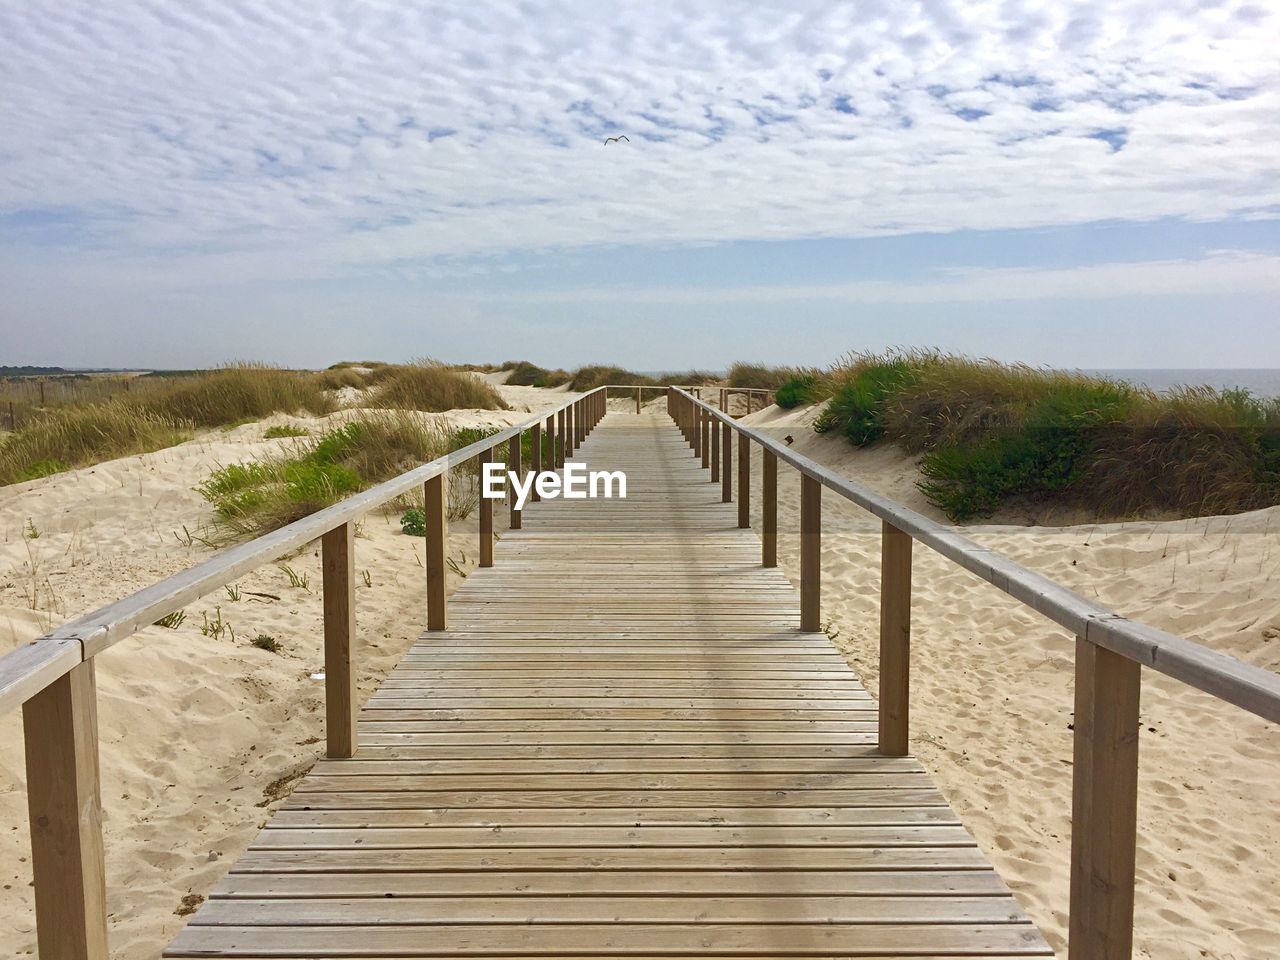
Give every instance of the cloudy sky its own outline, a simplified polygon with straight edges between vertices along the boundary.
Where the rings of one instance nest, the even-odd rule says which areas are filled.
[[[532,359],[564,365],[608,359],[644,369],[723,365],[735,359],[821,363],[846,350],[916,344],[1041,363],[1094,367],[1280,366],[1280,0],[868,0],[856,3],[425,3],[334,0],[0,0],[0,363],[191,366],[244,357],[315,366],[346,358]]]

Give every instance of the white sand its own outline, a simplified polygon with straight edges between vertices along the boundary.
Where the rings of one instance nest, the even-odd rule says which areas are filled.
[[[323,750],[323,685],[309,676],[323,666],[318,544],[288,563],[310,579],[310,590],[292,588],[284,572],[270,564],[239,580],[239,602],[220,592],[190,605],[179,629],[149,628],[97,658],[112,956],[134,960],[156,957],[184,921],[173,913],[187,892],[204,893],[249,844],[274,807],[269,798],[285,795],[273,782],[303,773]],[[0,489],[0,654],[29,641],[56,624],[132,592],[204,559],[214,551],[198,542],[184,547],[179,535],[207,533],[213,512],[192,488],[216,467],[292,441],[260,439],[267,425],[289,422],[322,431],[324,419],[276,417],[164,450]],[[373,513],[360,524],[356,549],[359,689],[366,698],[424,627],[425,608],[422,542],[401,533],[397,516]],[[0,955],[35,955],[20,711],[0,718]],[[500,387],[513,411],[455,411],[443,416],[455,426],[505,426],[564,398],[563,393]],[[475,517],[450,525],[450,555],[465,571],[477,561]],[[220,615],[236,635],[204,636],[201,623]],[[284,645],[280,655],[260,650],[248,642],[262,632]],[[279,601],[248,597],[248,590],[279,596]],[[495,522],[505,530],[507,510],[496,509]],[[40,536],[28,539],[29,520]]]
[[[154,958],[183,921],[173,914],[184,894],[204,892],[249,843],[272,810],[273,782],[305,771],[323,747],[322,689],[309,675],[321,665],[318,557],[313,547],[291,564],[312,579],[311,592],[292,588],[274,565],[239,580],[239,588],[281,596],[271,603],[213,595],[191,605],[180,629],[150,628],[99,658],[103,780],[113,954],[127,960]],[[1070,803],[1072,641],[1068,636],[945,560],[916,549],[912,746],[1055,947],[1064,943]],[[1162,959],[1268,960],[1280,954],[1280,830],[1273,806],[1280,780],[1280,731],[1169,680],[1148,676],[1144,684],[1137,956]],[[208,547],[181,545],[173,533],[207,524],[211,513],[191,487],[216,466],[286,441],[261,441],[264,424],[252,424],[173,448],[0,490],[0,651],[25,642],[54,624],[206,558]],[[1280,508],[1225,520],[1052,527],[974,526],[975,537],[1115,608],[1275,670],[1280,664],[1280,515]],[[367,518],[357,545],[357,570],[371,572],[372,587],[358,586],[360,694],[367,696],[423,626],[421,543],[400,533],[396,516]],[[828,494],[824,498],[824,612],[839,645],[875,690],[879,523]],[[0,941],[20,955],[34,953],[20,714],[0,717],[0,824]],[[932,514],[914,488],[914,463],[891,450],[864,452],[810,432],[806,414],[773,410],[751,417],[808,454]],[[450,413],[458,425],[510,423],[563,397],[562,392],[500,386],[517,411]],[[784,567],[795,576],[798,481],[785,467],[780,475],[780,552]],[[451,525],[451,556],[475,563],[474,521]],[[237,639],[204,637],[199,627],[220,608]],[[285,645],[281,656],[254,649],[246,641],[263,631]],[[35,541],[22,535],[29,517],[41,534]]]

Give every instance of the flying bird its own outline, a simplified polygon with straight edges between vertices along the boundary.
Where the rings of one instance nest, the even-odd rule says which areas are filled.
[[[618,135],[620,136],[611,137],[604,140],[604,145],[607,145],[612,142],[616,142],[620,140],[629,142],[629,138],[624,135]]]

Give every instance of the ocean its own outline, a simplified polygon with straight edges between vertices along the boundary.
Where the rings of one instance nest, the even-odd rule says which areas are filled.
[[[1255,396],[1265,398],[1280,397],[1280,369],[1266,368],[1225,369],[1209,368],[1165,369],[1153,368],[1149,369],[1100,369],[1082,371],[1090,374],[1123,380],[1158,391],[1180,386],[1198,386],[1205,385],[1220,389],[1229,388],[1240,388],[1249,390]]]

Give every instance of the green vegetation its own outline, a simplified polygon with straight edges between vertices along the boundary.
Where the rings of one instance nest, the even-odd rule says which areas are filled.
[[[337,407],[312,374],[278,369],[259,365],[235,365],[184,378],[159,381],[134,391],[122,402],[135,409],[199,427],[214,427],[257,420],[274,413],[293,413],[304,411],[319,415],[333,412]]]
[[[32,421],[7,438],[0,447],[0,485],[35,479],[78,466],[133,454],[149,452],[181,442],[190,436],[191,426],[162,415],[138,409],[119,400],[106,403],[56,409]]]
[[[510,409],[489,384],[474,376],[431,361],[420,361],[413,364],[386,368],[387,372],[366,403],[369,407],[405,410],[444,411],[461,408],[470,409]]]
[[[549,370],[527,361],[512,361],[509,366],[504,364],[503,369],[512,371],[505,383],[511,385],[550,388],[561,386],[570,381],[572,375],[563,369]]]
[[[402,515],[400,523],[404,534],[416,537],[426,537],[425,513],[422,508],[411,508]]]
[[[411,411],[368,411],[316,438],[251,462],[230,464],[214,471],[196,490],[214,507],[218,527],[228,536],[258,535],[303,517],[363,489],[396,476],[493,433],[473,428],[451,431]],[[478,471],[474,462],[451,470],[449,509],[451,518],[466,517],[474,507],[478,494]],[[388,505],[388,511],[421,506],[421,494],[402,498]]]
[[[621,367],[606,365],[587,365],[579,368],[573,372],[570,384],[571,390],[585,392],[606,385],[635,386],[663,386],[668,384],[697,385],[716,382],[719,378],[711,373],[696,371],[665,373],[654,376],[636,373]]]
[[[154,625],[163,627],[167,629],[177,629],[185,621],[186,617],[185,610],[178,610],[164,616],[156,621]]]
[[[813,386],[814,395],[831,397],[815,424],[817,432],[838,431],[859,447],[886,440],[922,456],[920,489],[955,521],[987,516],[1002,506],[1019,501],[1045,501],[1091,509],[1100,516],[1117,517],[1165,511],[1196,515],[1247,510],[1280,503],[1280,401],[1261,401],[1242,391],[1195,388],[1159,394],[1127,383],[1083,375],[921,351],[848,357],[828,370]]]
[[[273,653],[280,653],[283,647],[276,638],[266,634],[259,634],[251,640],[251,645],[262,650]]]
[[[775,403],[786,410],[802,405],[808,405],[818,401],[818,378],[813,373],[794,377],[779,385],[775,393]]]
[[[264,439],[273,439],[302,437],[310,435],[310,431],[304,428],[293,425],[277,425],[268,428],[264,434]]]
[[[727,386],[734,387],[774,390],[812,372],[790,367],[770,367],[763,365],[736,361],[730,368],[727,375]]]

